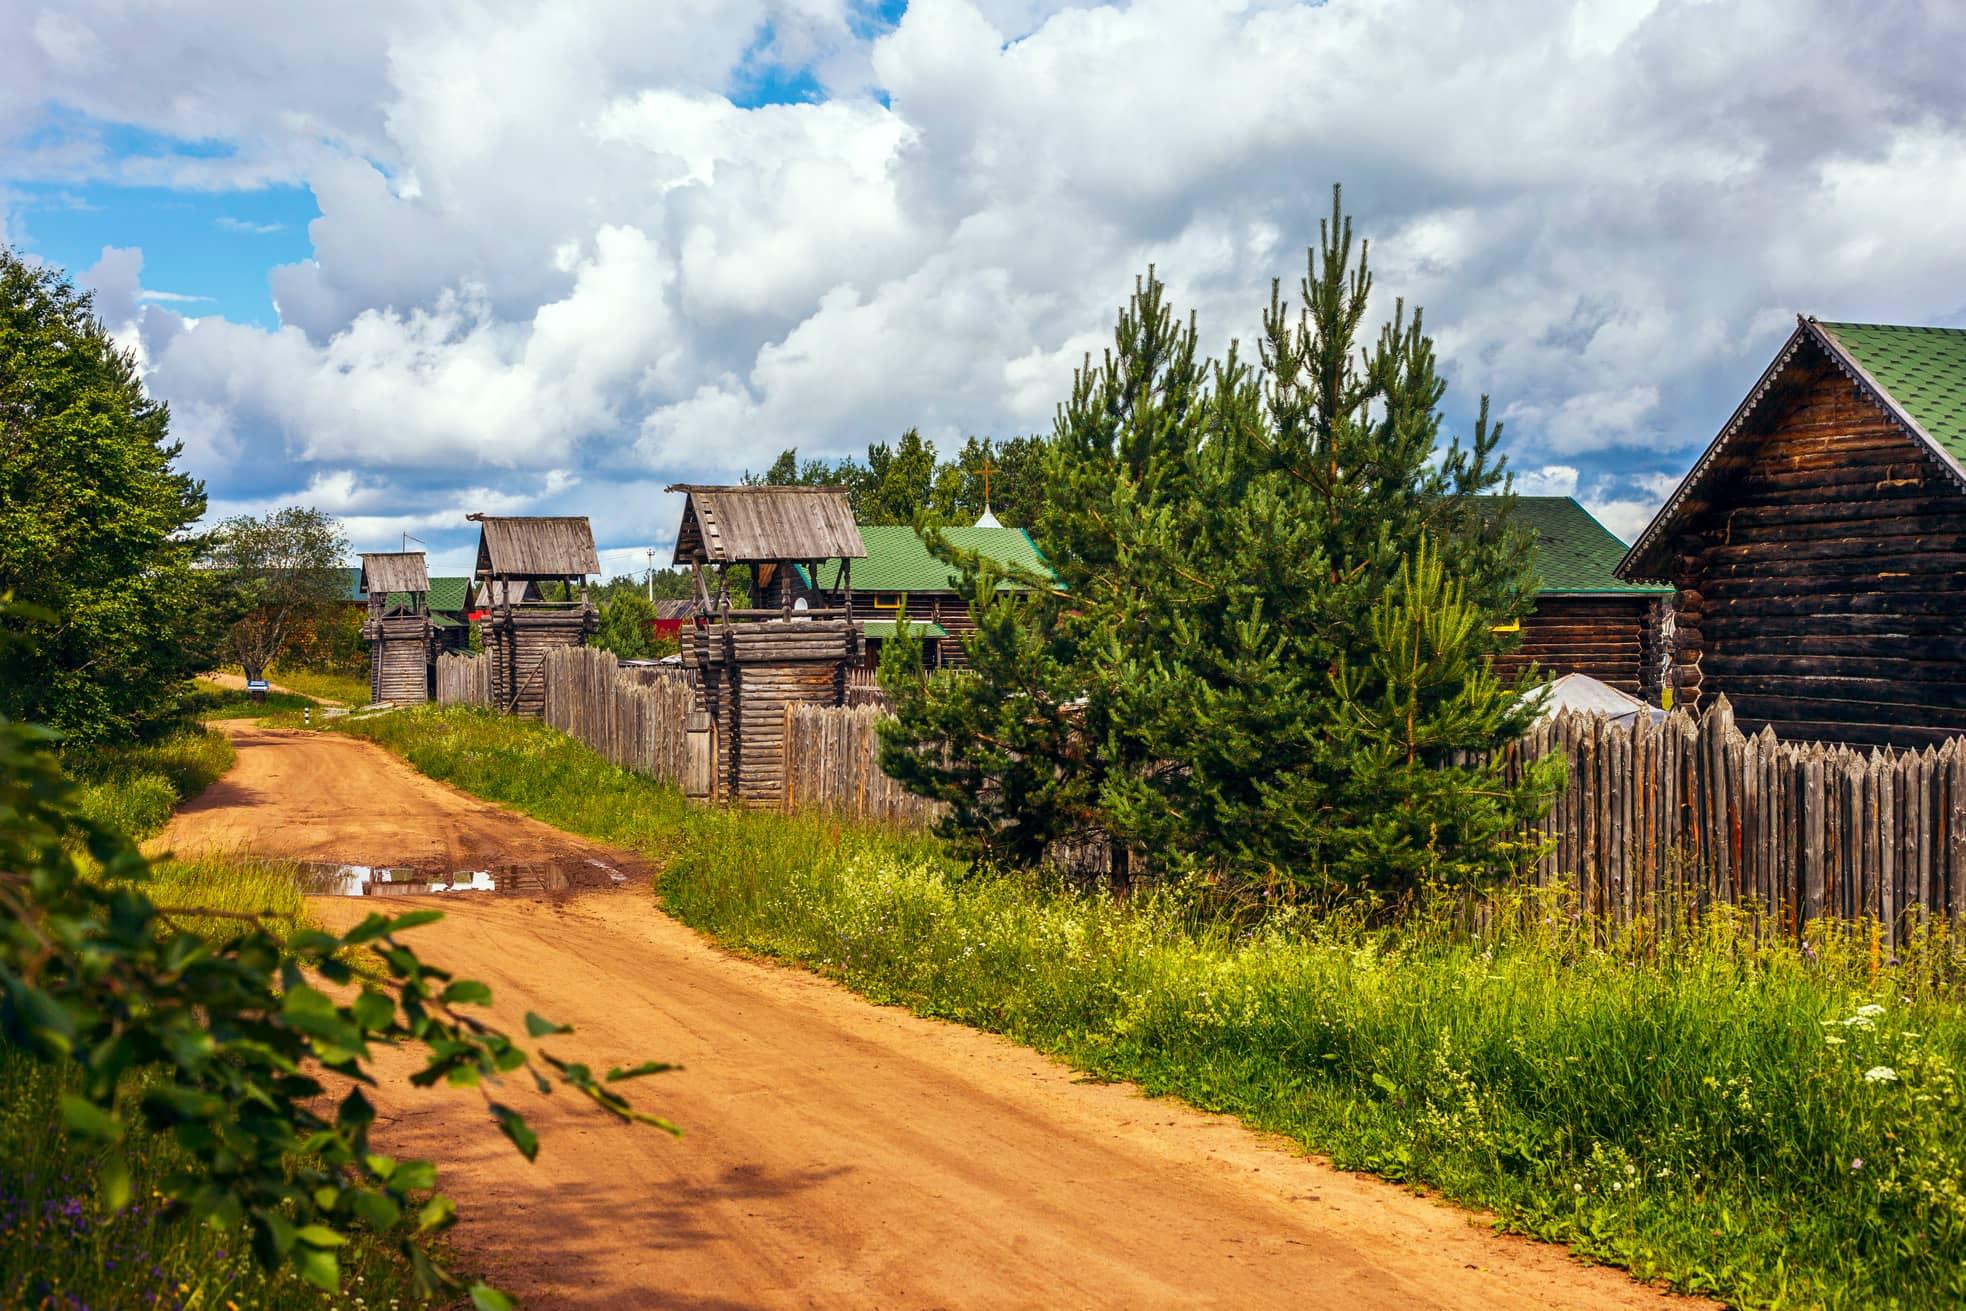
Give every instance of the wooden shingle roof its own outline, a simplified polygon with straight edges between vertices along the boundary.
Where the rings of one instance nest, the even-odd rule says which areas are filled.
[[[362,553],[361,590],[365,595],[380,592],[424,593],[430,591],[425,554],[421,552]]]
[[[601,572],[589,520],[584,516],[556,517],[498,517],[474,514],[467,517],[482,525],[476,570],[477,577],[534,579],[574,577]]]
[[[678,485],[666,489],[687,495],[673,563],[739,564],[865,557],[866,552],[845,488],[827,487]]]

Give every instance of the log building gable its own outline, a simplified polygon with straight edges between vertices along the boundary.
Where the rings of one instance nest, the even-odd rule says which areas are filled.
[[[1621,566],[1621,573],[1666,578],[1679,588],[1674,680],[1686,704],[1725,693],[1743,724],[1772,726],[1784,737],[1914,747],[1966,731],[1966,652],[1958,633],[1966,608],[1966,486],[1957,453],[1966,449],[1966,420],[1949,427],[1948,396],[1966,397],[1966,332],[1804,322]]]
[[[1814,380],[1813,367],[1825,360],[1898,429],[1940,466],[1958,489],[1966,490],[1966,330],[1825,322],[1800,316],[1795,330],[1752,389],[1629,550],[1616,571],[1624,579],[1663,579],[1667,539],[1682,520],[1707,504],[1712,486],[1751,458],[1738,449],[1745,441],[1775,426],[1796,401],[1797,386]]]

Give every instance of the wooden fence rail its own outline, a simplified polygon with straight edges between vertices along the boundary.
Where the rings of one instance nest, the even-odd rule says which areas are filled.
[[[482,656],[445,654],[438,657],[436,665],[436,698],[439,703],[491,706],[491,662]]]

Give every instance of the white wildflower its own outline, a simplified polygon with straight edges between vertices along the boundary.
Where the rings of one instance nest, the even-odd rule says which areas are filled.
[[[1885,1083],[1897,1081],[1899,1076],[1895,1070],[1887,1066],[1879,1065],[1867,1070],[1863,1076],[1866,1083]]]

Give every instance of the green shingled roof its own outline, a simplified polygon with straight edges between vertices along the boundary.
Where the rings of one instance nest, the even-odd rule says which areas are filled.
[[[435,614],[463,612],[467,607],[467,596],[470,579],[462,577],[431,577],[429,581],[428,608]],[[387,605],[391,606],[408,605],[409,593],[390,593]]]
[[[1626,552],[1626,545],[1600,523],[1573,498],[1552,496],[1518,496],[1515,501],[1517,522],[1537,534],[1535,564],[1540,590],[1550,594],[1665,594],[1673,590],[1670,586],[1626,583],[1613,574]]]
[[[888,592],[952,592],[955,582],[949,566],[934,557],[911,526],[861,526],[860,532],[868,556],[854,560],[849,578],[855,591]],[[1006,565],[1046,574],[1050,572],[1028,535],[1022,529],[959,527],[944,530],[945,537],[954,547]],[[841,564],[836,560],[824,562],[818,570],[821,590],[832,590],[837,584]]]
[[[1896,405],[1954,460],[1966,465],[1966,329],[1843,323],[1817,321],[1815,325],[1840,346],[1887,394]]]

